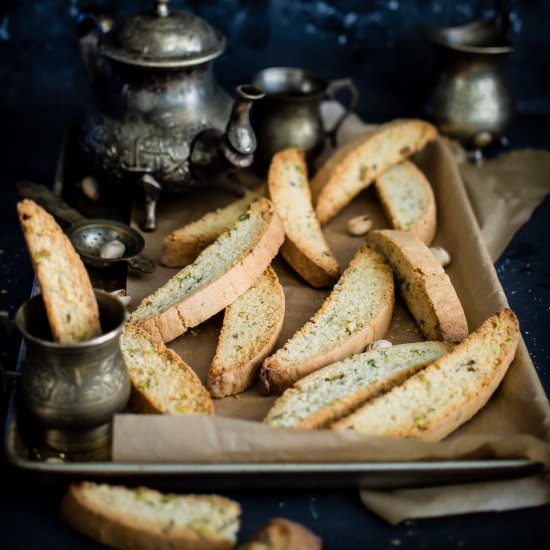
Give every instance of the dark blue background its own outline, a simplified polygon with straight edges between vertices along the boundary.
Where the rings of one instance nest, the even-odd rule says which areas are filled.
[[[360,114],[378,120],[414,112],[418,107],[419,92],[433,61],[431,49],[416,33],[416,25],[455,25],[494,14],[496,4],[506,7],[510,13],[510,36],[517,49],[509,58],[506,68],[508,80],[517,99],[519,112],[550,113],[550,70],[549,43],[550,3],[542,0],[510,0],[499,2],[484,0],[457,1],[447,0],[221,0],[173,1],[172,6],[193,10],[227,35],[229,47],[224,56],[216,61],[216,70],[220,81],[227,89],[246,81],[259,69],[277,65],[303,66],[327,78],[352,76],[361,90]],[[0,69],[0,105],[10,109],[31,108],[63,104],[65,109],[80,110],[90,99],[79,57],[74,31],[78,4],[77,0],[2,0],[0,7],[0,51],[2,58]],[[121,17],[152,6],[151,0],[119,1],[98,0],[92,4],[105,8]]]

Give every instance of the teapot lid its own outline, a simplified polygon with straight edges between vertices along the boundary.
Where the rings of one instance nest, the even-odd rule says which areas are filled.
[[[128,64],[147,67],[172,68],[198,65],[211,60],[218,56],[226,49],[226,38],[202,19],[186,11],[168,11],[168,0],[156,0],[154,10],[132,16],[123,21],[101,37],[99,45],[101,53],[106,57]]]

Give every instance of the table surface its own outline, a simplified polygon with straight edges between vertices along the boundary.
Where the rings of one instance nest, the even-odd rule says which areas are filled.
[[[240,541],[245,539],[272,517],[284,517],[301,522],[323,538],[325,549],[384,548],[428,549],[433,548],[547,548],[550,529],[550,506],[506,512],[477,514],[405,522],[397,527],[390,526],[362,507],[357,489],[260,489],[238,490],[221,493],[240,502],[244,510]],[[0,150],[4,152],[0,182],[2,197],[0,204],[0,310],[8,310],[12,316],[18,305],[29,296],[33,274],[16,218],[15,205],[17,198],[15,183],[18,179],[30,179],[51,185],[64,130],[77,119],[77,113],[43,111],[2,112],[2,129],[0,133]],[[550,304],[550,264],[548,226],[550,215],[550,199],[547,198],[516,236],[496,264],[497,272],[512,307],[519,317],[524,338],[546,392],[550,395],[550,350],[548,346],[548,327]],[[99,548],[98,544],[81,536],[60,520],[58,510],[65,487],[63,483],[32,477],[14,468],[4,460],[1,465],[0,492],[0,546],[5,549],[12,548]],[[509,133],[511,147],[550,147],[550,138],[547,132],[549,117],[517,117]],[[14,368],[20,343],[18,335],[1,333],[1,363],[8,369]],[[2,396],[0,414],[4,418],[7,398]]]

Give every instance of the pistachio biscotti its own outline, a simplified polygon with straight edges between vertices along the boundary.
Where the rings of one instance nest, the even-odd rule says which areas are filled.
[[[39,282],[47,316],[54,340],[63,343],[81,342],[100,335],[101,331],[98,307],[91,282],[81,259],[64,233],[52,216],[32,200],[26,199],[18,203],[17,207],[19,218],[35,272]]]
[[[402,231],[394,230],[375,230],[368,233],[367,241],[385,256],[395,273],[399,292],[423,334],[428,340],[443,340],[453,342],[461,342],[468,334],[468,327],[464,311],[450,279],[439,262],[428,248],[418,237]]]
[[[239,547],[239,550],[321,550],[322,544],[322,540],[302,525],[286,519],[280,518],[273,518],[261,529],[255,534],[253,538],[243,545]]]
[[[229,550],[235,547],[240,521],[241,509],[238,503],[217,495],[186,495],[166,494],[144,487],[132,489],[120,486],[82,482],[70,486],[62,502],[61,515],[74,529],[110,547],[127,550],[172,550],[176,548],[191,550]]]
[[[272,262],[284,240],[284,229],[271,201],[265,198],[261,198],[253,202],[247,212],[239,217],[235,224],[204,250],[192,264],[184,268],[171,278],[168,282],[142,301],[138,307],[129,317],[129,322],[138,325],[160,341],[167,342],[206,320],[226,307],[251,286]]]
[[[252,202],[264,194],[264,188],[259,188],[248,192],[241,198],[222,208],[207,213],[197,220],[167,235],[164,240],[161,258],[161,263],[169,267],[182,267],[192,263],[203,250],[221,235],[225,231],[235,223],[240,216],[246,213]]]
[[[282,287],[274,270],[269,266],[253,286],[235,300],[225,311],[223,323],[214,358],[208,376],[208,387],[211,395],[216,398],[237,394],[245,390],[253,384],[260,364],[273,349],[277,341],[283,324],[285,308],[285,297]]]
[[[424,147],[428,142],[436,139],[438,135],[437,129],[426,121],[414,120],[398,120],[387,123],[345,145],[334,153],[321,168],[312,181],[311,188],[317,216],[320,222],[324,224],[332,218],[362,190],[368,186],[380,175],[390,168]]]
[[[514,357],[519,338],[519,328],[517,318],[509,308],[501,308],[453,350],[387,393],[367,403],[351,415],[335,423],[332,427],[338,430],[349,429],[369,435],[439,441],[470,419],[484,406],[499,385]]]
[[[130,401],[130,407],[138,412],[175,415],[192,413],[213,414],[214,410],[212,401],[208,392],[204,387],[195,373],[174,351],[167,348],[160,342],[152,338],[149,334],[135,326],[126,324],[122,333],[120,343],[124,360],[127,367],[132,386]]]
[[[286,237],[280,251],[284,258],[305,281],[315,287],[331,286],[337,281],[339,274],[339,266],[323,234],[311,202],[311,196],[307,174],[307,166],[303,151],[295,148],[291,148],[278,152],[272,159],[269,170],[268,179],[269,194],[284,225]]]
[[[364,350],[369,343],[382,337],[386,333],[392,317],[394,302],[394,292],[393,275],[391,269],[382,256],[368,245],[362,245],[317,313],[274,354],[265,360],[260,373],[260,378],[265,391],[271,393],[280,393],[301,378],[324,366]]]
[[[433,191],[430,184],[422,171],[418,169],[414,163],[405,160],[382,174],[375,181],[375,188],[384,211],[394,229],[410,232],[418,237],[427,245],[431,243],[434,237],[436,229],[436,205]]]
[[[351,413],[368,400],[392,388],[437,359],[450,350],[452,346],[441,342],[421,342],[397,345],[378,351],[368,351],[351,357],[323,368],[298,381],[277,400],[264,420],[266,424],[278,427],[289,427],[301,429],[322,428]]]

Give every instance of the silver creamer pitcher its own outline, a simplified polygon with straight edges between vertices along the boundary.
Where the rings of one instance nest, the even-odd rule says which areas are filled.
[[[111,422],[113,415],[125,408],[130,392],[130,383],[119,345],[120,333],[127,314],[123,305],[116,297],[98,290],[94,290],[98,302],[102,334],[90,340],[71,344],[54,342],[51,335],[42,297],[38,295],[25,302],[18,310],[15,321],[24,338],[26,351],[21,370],[21,391],[24,404],[42,427],[42,436],[45,444],[55,450],[70,452],[90,451],[106,445],[110,439]]]
[[[421,34],[433,45],[436,57],[436,66],[433,78],[424,102],[424,114],[436,124],[443,133],[458,140],[467,147],[479,150],[502,136],[514,114],[513,98],[502,74],[502,63],[506,55],[513,51],[513,46],[505,36],[506,17],[501,15],[491,19],[474,21],[461,26],[445,28],[424,27],[420,29]]]

